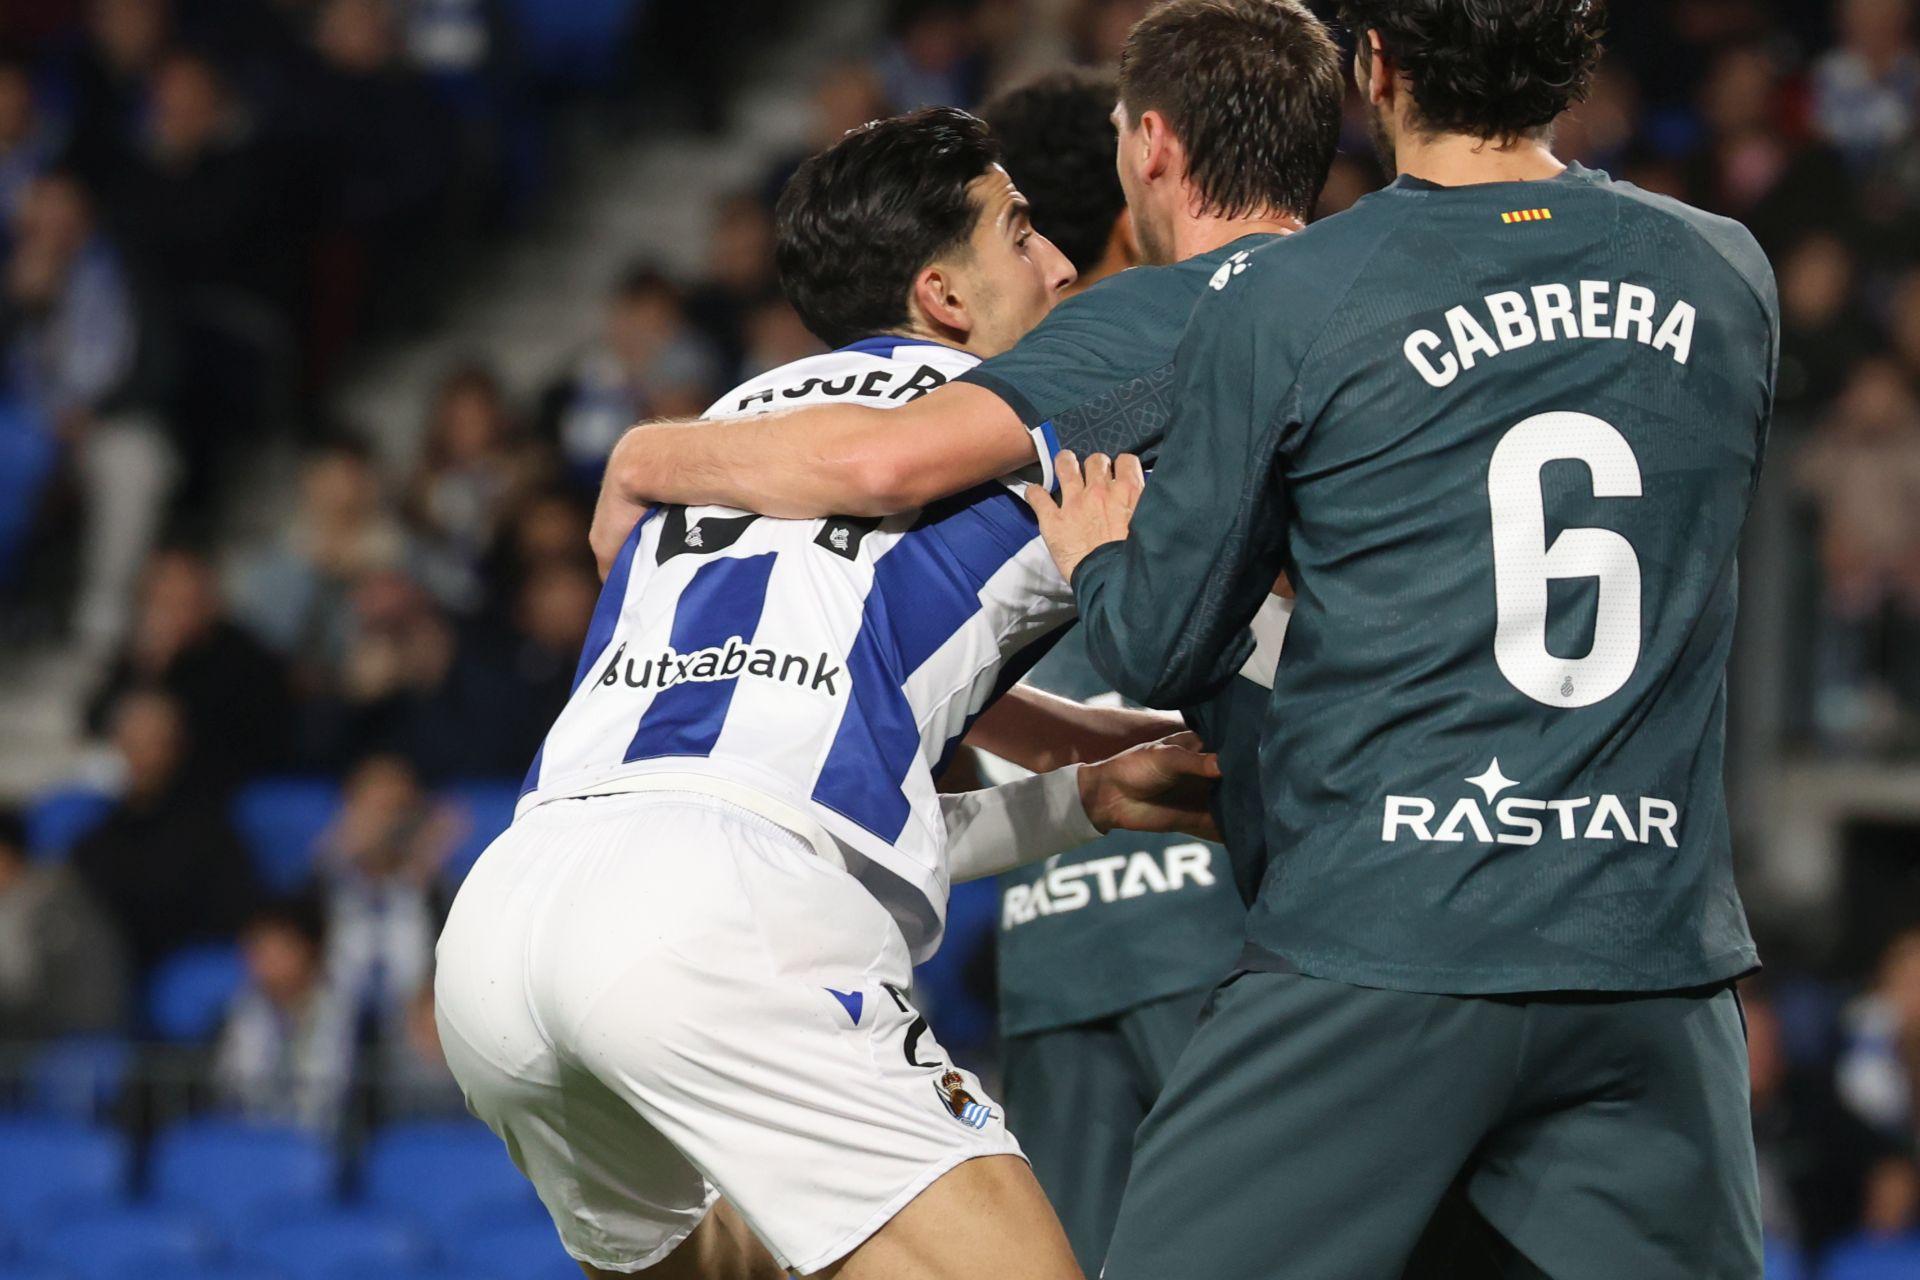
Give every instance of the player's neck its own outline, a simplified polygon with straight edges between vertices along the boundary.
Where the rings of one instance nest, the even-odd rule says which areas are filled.
[[[1446,188],[1508,182],[1550,180],[1564,172],[1567,166],[1553,155],[1548,138],[1528,138],[1507,146],[1498,146],[1488,140],[1460,134],[1414,135],[1404,132],[1395,145],[1399,173]]]
[[[1290,214],[1271,213],[1235,218],[1224,218],[1209,216],[1184,219],[1176,223],[1172,229],[1173,260],[1177,262],[1212,252],[1244,237],[1252,235],[1286,235],[1302,229],[1305,224],[1303,220]]]

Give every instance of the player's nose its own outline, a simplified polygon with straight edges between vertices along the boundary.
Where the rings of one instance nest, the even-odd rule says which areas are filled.
[[[1044,245],[1043,253],[1044,259],[1043,263],[1050,289],[1056,293],[1062,292],[1076,282],[1078,273],[1071,261],[1046,237],[1036,232],[1035,239]]]

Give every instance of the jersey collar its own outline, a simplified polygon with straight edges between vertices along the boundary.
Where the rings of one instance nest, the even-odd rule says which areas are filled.
[[[855,352],[889,359],[898,348],[905,346],[932,346],[954,351],[961,350],[936,340],[916,337],[892,335],[883,335],[862,339],[838,349],[839,352]]]

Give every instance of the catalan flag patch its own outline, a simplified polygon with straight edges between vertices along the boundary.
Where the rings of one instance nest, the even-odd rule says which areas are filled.
[[[1503,213],[1501,216],[1503,223],[1510,224],[1551,220],[1553,216],[1550,208],[1537,208]]]

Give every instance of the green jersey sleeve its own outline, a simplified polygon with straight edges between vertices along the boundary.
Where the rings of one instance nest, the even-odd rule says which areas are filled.
[[[1138,267],[1110,278],[1062,304],[1014,348],[979,365],[959,379],[989,389],[1013,409],[1033,435],[1050,487],[1053,454],[1067,448],[1081,455],[1134,453],[1150,460],[1174,412],[1174,349],[1198,298],[1220,272],[1245,262],[1250,252],[1276,238],[1258,234],[1169,266]]]
[[[1125,541],[1098,549],[1077,568],[1073,583],[1093,660],[1120,692],[1150,707],[1179,707],[1210,699],[1241,668],[1253,650],[1247,627],[1284,566],[1286,496],[1275,464],[1286,424],[1293,420],[1299,361],[1286,343],[1270,340],[1271,327],[1254,323],[1270,280],[1245,260],[1229,266],[1197,304],[1175,359],[1173,403],[1179,406]]]

